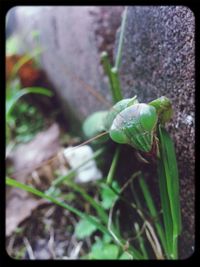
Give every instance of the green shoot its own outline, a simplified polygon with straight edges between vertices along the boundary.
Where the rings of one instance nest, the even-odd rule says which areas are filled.
[[[107,176],[107,180],[106,183],[111,186],[112,184],[113,179],[114,175],[117,165],[117,163],[119,159],[120,147],[118,146],[115,152],[111,165],[109,172]]]
[[[178,171],[177,167],[176,156],[174,146],[172,141],[169,135],[165,129],[160,126],[159,129],[160,151],[159,170],[159,177],[161,198],[163,214],[163,218],[165,226],[166,235],[168,246],[170,250],[170,257],[174,259],[178,259],[178,250],[177,246],[178,238],[181,232],[181,213],[180,209],[179,188]]]
[[[118,71],[119,67],[121,60],[122,50],[124,37],[125,29],[126,22],[127,16],[127,8],[126,6],[124,12],[123,16],[121,28],[119,42],[117,54],[115,63],[115,67]]]

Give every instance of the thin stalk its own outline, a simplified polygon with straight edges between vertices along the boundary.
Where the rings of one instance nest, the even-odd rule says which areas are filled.
[[[115,68],[112,67],[109,61],[108,55],[106,51],[103,51],[101,55],[101,59],[104,69],[104,70],[108,77],[110,86],[110,89],[112,97],[113,103],[115,103],[119,101],[123,98],[121,90],[120,82],[119,79],[118,72],[117,68],[113,67]]]
[[[171,256],[172,247],[171,247],[173,242],[172,241],[172,230],[173,232],[172,225],[172,221],[170,207],[169,200],[168,202],[167,186],[165,178],[163,163],[161,162],[159,162],[158,167],[159,185],[160,194],[162,210],[163,212],[163,220],[164,224],[166,241],[167,248],[168,254],[167,252],[167,257],[170,258]]]
[[[140,200],[132,184],[132,189],[136,204],[136,207],[134,203],[131,204],[133,208],[135,208],[140,217],[142,218],[146,227],[145,230],[147,237],[156,255],[156,257],[161,258],[165,257],[163,256],[161,248],[159,242],[155,233],[153,227],[150,223],[146,218],[146,217],[142,211],[142,206],[140,202]]]
[[[126,247],[126,241],[121,238],[119,238],[113,230],[112,227],[112,216],[115,204],[116,204],[116,201],[115,201],[112,206],[110,210],[109,215],[108,226],[107,226],[110,233],[115,241],[122,249],[124,252],[124,248]],[[127,254],[133,259],[144,259],[143,255],[136,249],[133,246],[129,246],[129,247],[126,251]]]
[[[106,51],[103,51],[101,55],[101,59],[104,69],[105,72],[108,77],[109,81],[109,85],[110,85],[109,87],[111,92],[112,98],[113,103],[116,103],[117,101],[117,99],[115,91],[113,84],[111,70],[112,67],[109,61],[108,54]]]
[[[53,203],[66,209],[80,217],[80,218],[88,220],[90,222],[96,226],[102,233],[111,235],[110,234],[106,227],[105,227],[100,223],[99,223],[97,219],[96,219],[92,216],[86,214],[71,206],[67,204],[62,202],[62,201],[48,195],[32,187],[22,183],[10,178],[6,177],[6,184],[13,187],[18,188],[33,194],[37,196],[47,200]]]
[[[110,187],[112,184],[112,183],[116,169],[117,164],[119,159],[120,150],[120,146],[119,145],[116,149],[111,165],[109,172],[107,176],[107,180],[106,182]]]
[[[144,243],[144,239],[141,237],[140,230],[138,223],[135,223],[134,225],[136,232],[140,248],[142,252],[145,259],[146,259],[150,258],[148,256],[148,254],[145,247]]]
[[[117,102],[123,99],[121,87],[120,82],[118,69],[115,67],[114,66],[111,70],[111,75],[112,83],[114,90],[115,103],[116,102]]]
[[[115,66],[115,67],[118,71],[119,68],[119,64],[120,66],[122,52],[123,44],[125,29],[126,22],[127,16],[127,7],[125,7],[123,15],[121,27],[120,31],[120,35],[118,49],[116,57]]]
[[[122,52],[123,44],[125,29],[126,22],[127,16],[127,8],[126,6],[123,15],[120,33],[118,49],[117,50],[116,58],[114,67],[111,67],[111,65],[109,61],[107,52],[103,52],[101,56],[102,61],[104,68],[104,70],[108,77],[109,78],[110,88],[113,100],[113,103],[115,103],[119,101],[124,98],[123,97],[120,82],[118,70],[119,70],[119,66],[121,61]]]
[[[141,178],[139,179],[139,183],[142,190],[145,201],[146,204],[149,210],[151,215],[155,221],[155,226],[161,241],[163,247],[166,253],[168,252],[165,238],[163,228],[159,219],[158,213],[155,206],[154,202],[148,187],[144,179],[141,174]]]
[[[108,222],[108,216],[107,214],[98,202],[93,199],[90,195],[85,192],[85,190],[75,183],[70,180],[66,180],[65,183],[70,187],[81,194],[84,199],[90,203],[92,207],[96,210],[99,215],[99,216],[106,225]]]

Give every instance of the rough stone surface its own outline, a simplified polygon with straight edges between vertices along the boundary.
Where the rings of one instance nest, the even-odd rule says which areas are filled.
[[[123,90],[126,97],[137,95],[140,101],[148,102],[162,95],[169,97],[173,104],[174,116],[172,121],[167,128],[174,139],[178,158],[178,163],[180,175],[181,198],[183,222],[183,231],[181,241],[181,257],[186,258],[192,254],[194,247],[194,165],[195,161],[194,150],[195,135],[194,124],[195,117],[194,95],[195,91],[194,54],[194,35],[195,25],[193,12],[185,6],[177,6],[150,7],[146,6],[144,7],[129,7],[125,35],[121,66],[120,71]]]

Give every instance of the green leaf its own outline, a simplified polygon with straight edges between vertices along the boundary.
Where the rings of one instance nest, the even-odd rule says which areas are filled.
[[[75,214],[81,218],[86,219],[93,224],[103,233],[110,234],[106,227],[103,224],[99,223],[97,219],[93,216],[88,215],[80,211],[72,206],[67,204],[62,201],[57,199],[42,192],[38,190],[37,189],[27,185],[19,182],[11,178],[7,177],[6,178],[6,184],[13,187],[22,189],[23,190],[31,193],[35,195],[44,199],[48,200],[53,203],[64,208],[65,209]]]
[[[97,229],[97,227],[93,224],[87,220],[85,219],[81,219],[77,225],[76,226],[75,230],[75,234],[78,239],[85,239],[83,238],[88,237],[92,235]]]
[[[121,256],[118,258],[121,260],[127,260],[125,259],[129,260],[132,259],[130,255],[128,253],[124,252],[123,252]]]
[[[18,54],[20,47],[20,38],[15,36],[13,36],[9,37],[6,41],[6,54],[7,56],[15,54]]]
[[[159,128],[160,150],[160,158],[158,168],[159,166],[159,179],[160,183],[161,199],[163,212],[163,216],[165,227],[167,241],[169,249],[171,250],[170,257],[175,259],[178,257],[177,240],[178,236],[181,232],[181,214],[180,205],[179,184],[178,171],[175,150],[173,142],[166,130],[160,126]]]
[[[118,259],[119,247],[113,244],[104,244],[100,241],[98,241],[92,246],[92,250],[90,254],[90,259]]]
[[[116,201],[118,197],[115,193],[110,187],[106,185],[102,185],[103,189],[101,190],[101,194],[102,202],[101,202],[104,209],[109,209],[112,205],[114,202],[115,201]],[[112,186],[118,193],[119,191],[120,190],[118,185],[116,181],[115,180],[112,184]]]
[[[86,137],[89,139],[105,131],[105,129],[104,125],[106,117],[108,113],[108,111],[99,111],[92,114],[84,121],[83,126],[83,131]],[[107,135],[100,138],[102,139],[99,139],[103,142],[107,141],[109,138]]]
[[[21,97],[27,94],[32,93],[40,94],[48,96],[52,96],[53,93],[47,89],[46,88],[38,87],[26,87],[28,88],[24,88],[19,91],[11,98],[6,100],[6,119],[7,121],[9,117],[14,107],[14,106]]]
[[[141,176],[139,180],[139,183],[142,190],[143,195],[145,199],[146,204],[149,210],[152,217],[155,221],[155,226],[159,236],[162,244],[165,250],[166,251],[167,251],[167,247],[165,238],[164,233],[163,227],[159,219],[159,215],[157,211],[156,207],[154,203],[152,195],[142,175]]]
[[[110,243],[112,239],[113,238],[109,235],[105,234],[103,236],[103,242],[106,243]]]

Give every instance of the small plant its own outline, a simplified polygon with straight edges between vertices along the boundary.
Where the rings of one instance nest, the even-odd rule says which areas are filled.
[[[78,239],[83,239],[90,236],[93,241],[90,251],[82,258],[93,259],[150,259],[154,258],[159,259],[178,259],[178,238],[181,233],[181,217],[179,193],[179,181],[175,150],[172,139],[165,129],[165,124],[172,118],[172,106],[170,100],[163,96],[148,103],[139,103],[136,97],[128,99],[123,99],[118,72],[121,56],[127,9],[125,9],[123,18],[118,51],[114,68],[111,66],[106,53],[102,53],[102,61],[110,82],[110,86],[113,99],[113,107],[108,111],[101,111],[93,114],[84,122],[83,127],[86,136],[91,139],[83,143],[85,144],[100,137],[109,137],[117,144],[107,177],[101,181],[97,183],[97,197],[93,198],[84,187],[75,183],[73,179],[77,171],[82,165],[70,171],[67,175],[61,176],[54,180],[51,186],[46,192],[42,192],[30,186],[21,183],[9,177],[6,178],[6,184],[24,190],[64,208],[81,218],[75,229],[75,234]],[[133,173],[124,183],[121,187],[116,180],[116,170],[118,165],[122,164],[119,160],[122,146],[125,144],[131,145],[140,154],[140,158],[146,161],[145,157],[150,154],[154,158],[157,163],[158,182],[159,188],[160,205],[156,205],[153,195],[149,187],[142,170]],[[130,236],[125,238],[121,230],[119,217],[116,210],[119,202],[126,204],[134,214],[137,214],[132,224],[133,227]],[[55,196],[56,189],[61,187],[61,185],[66,186],[79,196],[91,206],[91,213],[88,214],[85,210],[75,208],[71,203],[66,205],[62,192]],[[101,155],[105,153],[106,149],[102,147],[94,153],[92,159],[96,159]],[[12,107],[20,96],[14,96],[14,101],[8,108],[8,115],[11,114]],[[130,186],[132,193],[132,197],[127,199],[124,193]],[[107,142],[108,138],[103,138],[102,143]],[[27,89],[20,94],[31,92]]]
[[[32,132],[31,131],[28,119],[28,114],[33,117],[34,114],[37,119],[38,116],[38,122],[42,122],[42,118],[40,114],[33,105],[31,106],[24,102],[21,103],[21,105],[16,105],[21,99],[25,95],[32,93],[36,94],[40,94],[48,96],[52,96],[52,92],[45,88],[39,87],[28,87],[22,88],[19,77],[19,73],[24,64],[30,61],[34,55],[42,51],[37,51],[32,55],[27,54],[23,56],[13,56],[17,58],[16,64],[12,59],[8,57],[6,61],[7,64],[6,69],[7,82],[6,83],[6,143],[8,144],[11,140],[14,135],[17,137],[15,141],[29,141],[33,135],[37,130],[36,124]],[[21,123],[17,123],[20,117]],[[26,128],[28,129],[26,132]]]

